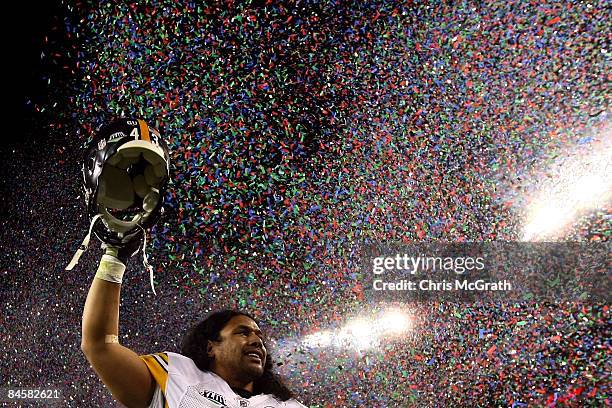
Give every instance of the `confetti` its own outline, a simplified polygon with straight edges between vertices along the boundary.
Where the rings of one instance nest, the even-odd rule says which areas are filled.
[[[71,274],[62,270],[87,227],[80,183],[81,154],[93,129],[116,115],[140,116],[156,126],[169,143],[172,165],[164,218],[150,231],[149,262],[156,267],[157,298],[148,292],[148,276],[135,260],[129,267],[123,284],[120,341],[137,352],[178,351],[182,333],[212,309],[243,308],[262,321],[279,371],[304,404],[313,407],[496,406],[608,406],[610,315],[607,305],[542,304],[533,299],[521,304],[374,304],[366,298],[357,271],[359,246],[371,242],[520,240],[524,224],[519,210],[539,182],[529,175],[577,147],[602,146],[608,124],[610,11],[606,3],[504,2],[469,3],[304,1],[295,3],[257,1],[210,3],[153,0],[137,3],[79,2],[65,6],[66,16],[45,40],[40,57],[47,65],[48,99],[27,104],[45,131],[9,149],[0,175],[5,182],[1,238],[4,248],[1,269],[3,385],[55,385],[64,389],[66,406],[112,406],[112,398],[79,351],[82,307],[100,255],[93,249]],[[373,348],[312,347],[303,342],[309,334],[340,330],[360,311],[377,312],[395,306],[410,312],[415,321],[406,335],[380,339]],[[606,242],[611,235],[609,203],[580,216],[561,239]]]

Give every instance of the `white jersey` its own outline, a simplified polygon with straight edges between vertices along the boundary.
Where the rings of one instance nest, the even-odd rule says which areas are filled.
[[[180,354],[169,352],[139,356],[144,360],[156,383],[156,389],[149,408],[283,408],[304,408],[306,407],[293,399],[283,402],[277,400],[271,395],[256,395],[249,398],[244,398],[235,393],[230,387],[227,382],[213,372],[206,372],[199,369],[191,359]]]

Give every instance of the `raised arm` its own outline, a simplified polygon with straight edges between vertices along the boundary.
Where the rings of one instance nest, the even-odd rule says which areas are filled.
[[[128,407],[147,407],[152,399],[155,388],[155,382],[144,361],[133,351],[119,344],[118,340],[119,330],[119,321],[120,283],[125,267],[123,263],[116,258],[112,248],[108,248],[106,253],[103,257],[88,294],[83,311],[81,348],[92,367],[117,400]]]
[[[136,254],[147,230],[155,225],[163,212],[163,199],[170,176],[170,156],[167,144],[156,129],[150,126],[142,119],[134,117],[120,117],[105,123],[94,132],[85,154],[82,167],[84,196],[87,208],[87,215],[91,218],[89,232],[79,249],[66,269],[72,269],[87,246],[92,232],[102,242],[106,250],[88,294],[83,313],[81,348],[95,371],[117,400],[130,407],[145,407],[152,400],[156,387],[158,375],[155,369],[149,370],[147,363],[132,351],[118,344],[120,287],[127,260]],[[146,262],[144,247],[143,258]]]

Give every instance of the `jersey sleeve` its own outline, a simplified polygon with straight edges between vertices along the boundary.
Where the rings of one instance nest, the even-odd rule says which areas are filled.
[[[167,353],[154,353],[156,354],[143,355],[139,356],[145,363],[156,383],[156,389],[153,398],[149,407],[154,408],[167,408],[168,406],[166,398],[166,388],[168,377],[168,372],[169,362]]]

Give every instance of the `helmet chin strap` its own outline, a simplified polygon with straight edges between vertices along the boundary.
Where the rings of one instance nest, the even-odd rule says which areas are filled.
[[[83,253],[88,249],[92,231],[95,224],[98,218],[103,216],[99,214],[92,218],[88,232],[81,244],[73,256],[70,262],[66,267],[65,270],[72,270],[76,265],[80,259]]]
[[[146,252],[147,239],[145,230],[140,224],[141,221],[145,221],[150,215],[157,205],[159,198],[159,190],[150,186],[150,190],[143,200],[143,207],[144,213],[140,213],[136,215],[129,221],[120,220],[113,216],[104,205],[98,204],[99,214],[93,217],[91,221],[88,233],[81,245],[66,268],[66,270],[72,270],[79,260],[82,254],[88,249],[91,233],[98,218],[102,218],[103,222],[112,230],[122,235],[135,227],[140,228],[143,232],[143,244],[142,248],[143,258],[143,264],[149,272],[152,291],[155,295],[153,267],[149,264]]]
[[[138,226],[143,232],[143,244],[142,248],[143,258],[143,264],[148,271],[149,271],[150,279],[150,284],[153,292],[155,296],[157,294],[156,293],[154,285],[154,276],[153,267],[149,264],[148,259],[146,252],[147,239],[146,232],[142,226],[138,224]]]

